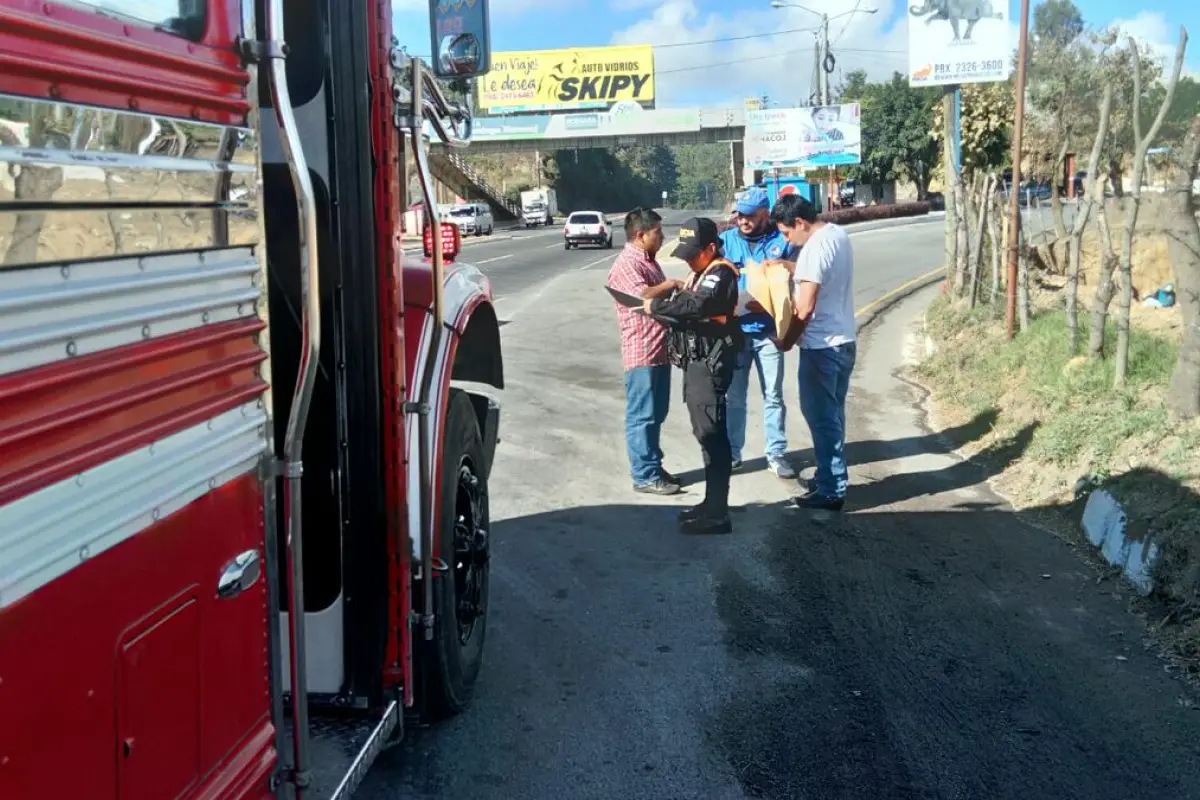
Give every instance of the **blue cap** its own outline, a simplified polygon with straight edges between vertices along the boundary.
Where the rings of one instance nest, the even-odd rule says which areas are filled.
[[[751,187],[742,194],[737,201],[735,209],[738,214],[749,216],[753,214],[760,209],[766,209],[770,207],[769,198],[766,190],[760,187]]]

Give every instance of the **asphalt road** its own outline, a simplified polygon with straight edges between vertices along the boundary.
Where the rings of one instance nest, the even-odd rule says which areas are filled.
[[[745,467],[732,481],[735,535],[701,540],[678,535],[674,511],[698,499],[699,456],[675,387],[663,436],[666,465],[688,485],[681,498],[649,498],[631,493],[624,446],[622,370],[611,302],[599,288],[614,252],[563,251],[556,232],[522,234],[508,243],[470,245],[466,253],[492,277],[499,298],[506,374],[499,450],[490,488],[492,559],[491,606],[484,669],[470,710],[383,753],[359,793],[364,799],[451,798],[458,800],[601,800],[767,798],[782,800],[1042,800],[1181,800],[1200,797],[1200,695],[1160,662],[1125,594],[1063,541],[1020,520],[987,486],[980,468],[955,458],[924,426],[920,392],[896,376],[920,341],[915,329],[936,286],[886,314],[863,335],[847,413],[852,486],[845,515],[824,518],[784,509],[796,486],[763,470],[760,402],[752,389]],[[942,225],[935,220],[891,229],[853,229],[858,307],[940,264]],[[811,455],[792,376],[786,385],[792,462],[808,467]],[[989,425],[985,415],[955,437],[979,436]],[[1028,431],[1005,450],[1029,445]]]
[[[580,270],[596,271],[604,275],[625,242],[619,219],[614,227],[613,250],[587,246],[568,251],[564,251],[561,223],[550,228],[510,231],[498,230],[490,237],[468,237],[459,260],[477,265],[492,282],[501,319],[516,315],[545,298],[552,299],[554,282]],[[928,271],[942,259],[943,223],[941,215],[896,226],[876,227],[870,224],[851,226],[856,255],[860,263],[868,266],[856,275],[856,305],[861,307],[907,281]],[[700,214],[715,216],[717,212],[668,211],[664,211],[664,231],[668,240],[676,236],[680,224],[689,217]]]

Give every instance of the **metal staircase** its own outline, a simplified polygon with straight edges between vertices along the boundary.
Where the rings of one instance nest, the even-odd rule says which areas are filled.
[[[518,204],[508,202],[500,191],[490,185],[478,171],[471,167],[464,157],[456,153],[446,152],[431,152],[429,156],[429,167],[435,178],[464,198],[484,200],[493,208],[497,219],[519,219],[520,211]]]

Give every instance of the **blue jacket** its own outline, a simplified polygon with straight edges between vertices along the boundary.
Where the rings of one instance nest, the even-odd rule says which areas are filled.
[[[747,262],[752,261],[760,263],[767,260],[795,260],[799,250],[788,243],[784,235],[774,229],[756,238],[746,238],[735,226],[721,234],[725,258],[740,268]],[[748,337],[761,338],[775,335],[775,323],[770,314],[763,312],[745,314],[739,317],[743,331]],[[743,273],[739,278],[739,292],[746,292],[746,278]]]

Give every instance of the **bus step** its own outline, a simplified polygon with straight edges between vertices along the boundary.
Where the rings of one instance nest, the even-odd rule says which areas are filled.
[[[400,708],[394,700],[388,706],[381,717],[349,718],[319,716],[315,714],[310,718],[310,736],[309,759],[310,785],[303,793],[303,800],[348,800],[358,787],[374,760],[387,744],[399,722]],[[291,719],[285,721],[284,748],[291,742]],[[285,796],[294,799],[294,791],[288,791]]]

